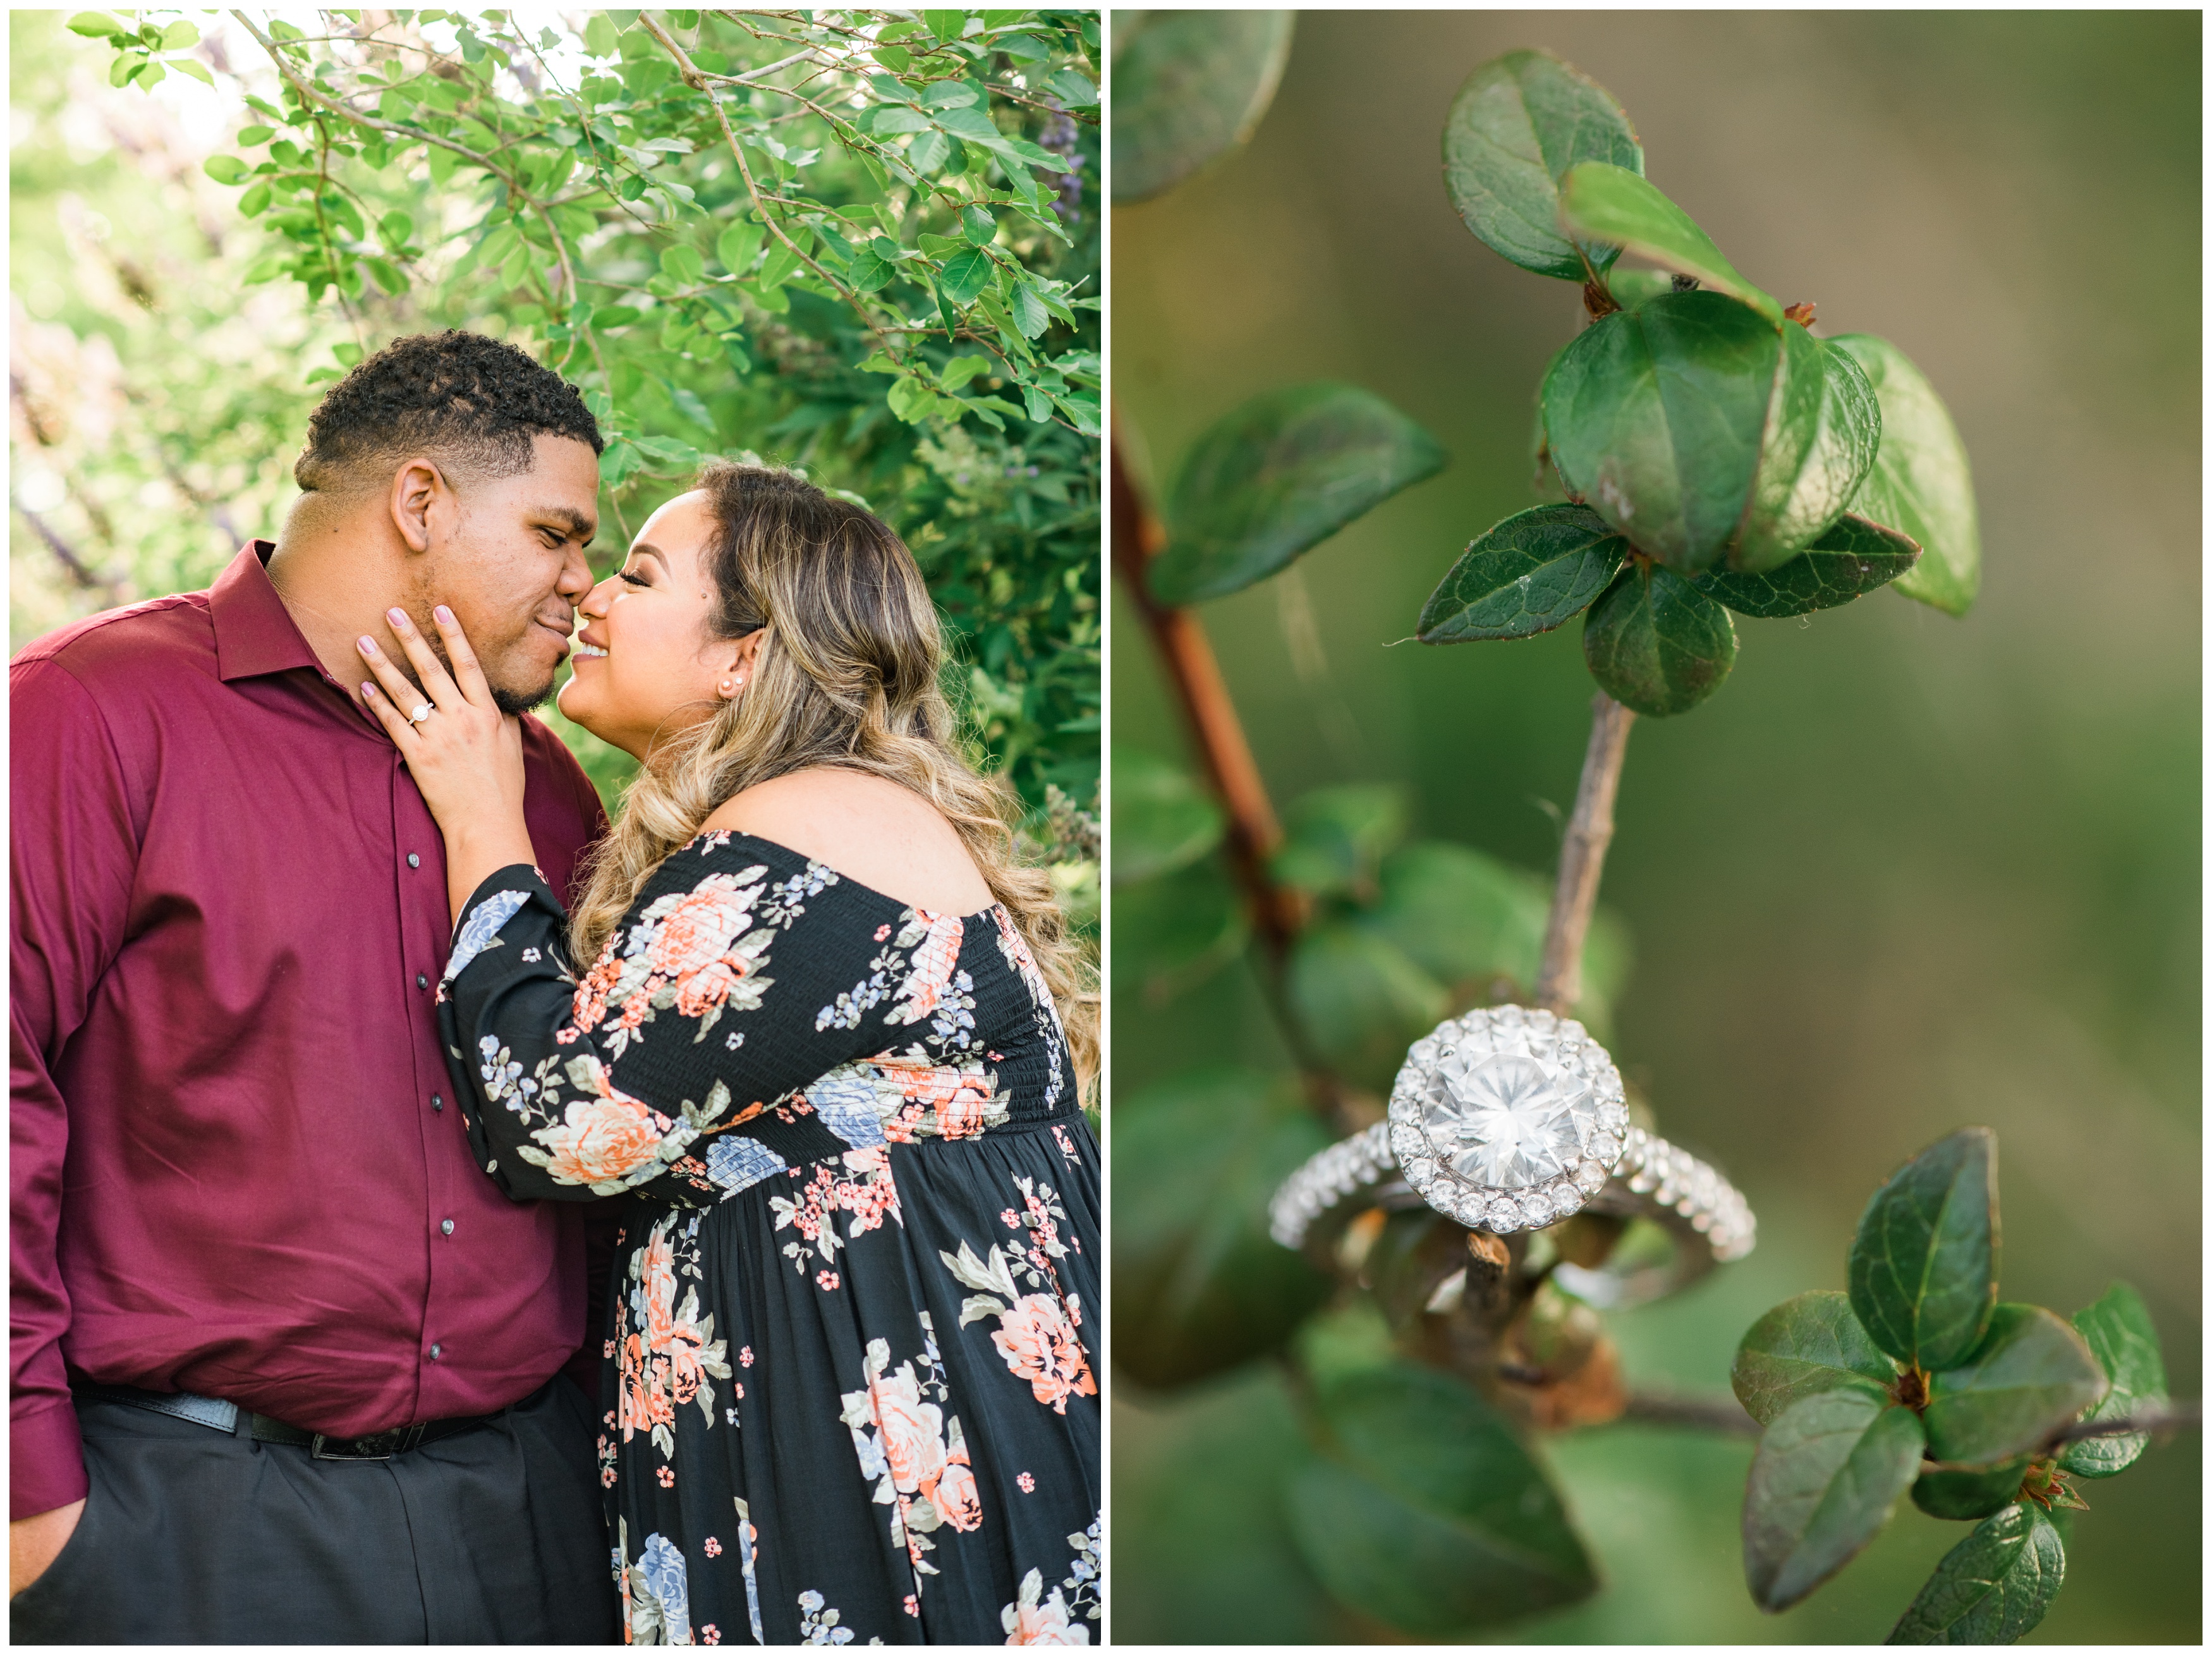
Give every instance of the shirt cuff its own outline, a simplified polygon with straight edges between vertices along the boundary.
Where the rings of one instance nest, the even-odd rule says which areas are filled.
[[[493,944],[500,931],[537,896],[543,896],[556,916],[566,916],[539,870],[527,864],[513,864],[488,876],[471,895],[456,929],[441,983],[452,983],[472,961]]]
[[[10,1432],[11,1522],[24,1519],[85,1498],[88,1487],[79,1427],[73,1404],[65,1400],[36,1411],[14,1415]]]

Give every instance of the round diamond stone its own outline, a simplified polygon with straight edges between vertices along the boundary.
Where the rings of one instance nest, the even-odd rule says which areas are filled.
[[[1597,1101],[1582,1076],[1530,1056],[1508,1052],[1474,1062],[1456,1051],[1442,1059],[1430,1079],[1422,1108],[1423,1123],[1440,1157],[1467,1180],[1490,1189],[1524,1189],[1547,1182],[1571,1168],[1595,1128]]]
[[[1541,1227],[1550,1223],[1553,1216],[1553,1204],[1548,1191],[1539,1190],[1519,1196],[1519,1204],[1526,1223],[1531,1228]]]

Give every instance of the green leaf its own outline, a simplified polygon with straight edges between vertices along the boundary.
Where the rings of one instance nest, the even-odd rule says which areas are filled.
[[[2092,1421],[2124,1418],[2167,1402],[2168,1392],[2160,1342],[2147,1307],[2136,1291],[2124,1282],[2115,1282],[2098,1301],[2076,1314],[2072,1320],[2110,1379],[2111,1390],[2084,1417]],[[2135,1433],[2082,1439],[2069,1445],[2060,1460],[2062,1469],[2086,1478],[2113,1476],[2136,1460],[2148,1443],[2148,1433]]]
[[[246,147],[257,147],[268,142],[274,135],[274,129],[265,125],[255,125],[242,128],[236,136],[236,142]]]
[[[980,247],[972,247],[947,258],[942,267],[939,279],[939,290],[952,304],[963,306],[971,302],[993,280],[994,263],[990,254]]]
[[[1738,570],[1759,573],[1786,561],[1810,545],[1837,522],[1873,467],[1880,435],[1880,414],[1872,390],[1853,357],[1813,338],[1805,327],[1786,324],[1760,453],[1741,523],[1729,546],[1729,564]]]
[[[1432,644],[1529,636],[1556,628],[1589,605],[1613,580],[1628,552],[1628,544],[1587,507],[1548,504],[1510,517],[1471,543],[1424,605],[1416,628],[1419,641]]]
[[[765,233],[760,225],[737,221],[720,232],[716,245],[717,259],[726,271],[742,276],[759,254]]]
[[[1111,879],[1117,885],[1154,878],[1196,861],[1221,842],[1226,820],[1221,807],[1183,769],[1140,749],[1116,747],[1113,756]]]
[[[1081,108],[1097,105],[1099,100],[1097,87],[1085,76],[1069,70],[1062,70],[1051,76],[1045,83],[1046,89],[1069,108]]]
[[[240,214],[248,218],[256,216],[266,208],[271,198],[271,188],[265,180],[256,184],[247,189],[240,198],[238,204]]]
[[[1565,486],[1643,551],[1679,571],[1693,572],[1717,562],[1739,532],[1768,436],[1768,420],[1784,347],[1782,336],[1747,307],[1719,294],[1693,291],[1663,295],[1632,310],[1608,314],[1584,330],[1557,354],[1542,383],[1542,414],[1551,457]]]
[[[1963,1364],[1930,1373],[1924,1418],[1931,1453],[1940,1460],[1963,1465],[1986,1466],[2039,1447],[2106,1393],[2110,1383],[2081,1334],[2051,1311],[2038,1306],[2003,1304],[1996,1306],[1984,1338]]]
[[[1462,1382],[1430,1369],[1397,1363],[1340,1377],[1320,1390],[1312,1420],[1322,1456],[1296,1469],[1287,1487],[1291,1529],[1309,1564],[1340,1603],[1403,1632],[1428,1638],[1497,1624],[1587,1597],[1599,1584],[1589,1556],[1541,1466],[1497,1414]]]
[[[385,215],[379,222],[379,234],[383,245],[389,249],[398,249],[404,246],[413,234],[414,224],[410,216],[405,213],[394,211]]]
[[[1154,11],[1115,16],[1112,69],[1115,98],[1109,112],[1112,191],[1115,203],[1139,202],[1164,192],[1208,163],[1248,141],[1273,97],[1291,45],[1293,14],[1285,10]]]
[[[1283,1178],[1328,1141],[1329,1135],[1283,1082],[1247,1070],[1208,1068],[1115,1098],[1111,1314],[1115,1366],[1139,1384],[1161,1387],[1184,1384],[1231,1368],[1279,1348],[1332,1291],[1331,1279],[1267,1233],[1267,1202]]]
[[[1762,618],[1789,617],[1840,605],[1899,578],[1919,559],[1920,549],[1901,534],[1847,513],[1802,553],[1763,573],[1740,573],[1716,567],[1692,577],[1692,584],[1709,597],[1746,616]]]
[[[687,244],[675,244],[662,249],[659,256],[659,269],[673,282],[684,286],[695,285],[704,278],[704,260],[696,248]]]
[[[988,372],[993,365],[988,357],[969,355],[950,361],[939,374],[939,383],[946,391],[957,391],[974,379]]]
[[[158,49],[166,52],[181,51],[196,45],[201,37],[196,25],[185,21],[180,21],[169,25],[162,31]]]
[[[1875,1345],[1899,1361],[1929,1371],[1954,1366],[1980,1343],[1996,1302],[1998,1244],[1995,1136],[1987,1128],[1969,1128],[1951,1135],[1916,1156],[1876,1190],[1862,1215],[1849,1256],[1848,1279],[1850,1305]]]
[[[332,347],[332,356],[340,363],[348,368],[356,365],[362,360],[363,353],[362,346],[349,342],[337,344]]]
[[[867,118],[867,130],[872,136],[881,138],[908,133],[922,133],[931,130],[929,119],[920,113],[902,105],[885,105],[871,111]]]
[[[1182,605],[1238,591],[1266,578],[1389,496],[1437,472],[1445,461],[1443,450],[1424,429],[1370,392],[1323,381],[1268,392],[1243,405],[1202,434],[1182,465],[1169,501],[1170,544],[1148,570],[1152,593],[1164,603]]]
[[[1041,337],[1049,324],[1050,316],[1041,297],[1027,284],[1015,287],[1011,297],[1011,313],[1017,328],[1025,338],[1033,340]]]
[[[1508,54],[1479,67],[1462,87],[1451,105],[1443,135],[1444,179],[1454,205],[1473,234],[1509,261],[1534,273],[1580,282],[1603,275],[1620,250],[1604,238],[1580,246],[1560,229],[1559,181],[1579,163],[1601,161],[1641,173],[1643,152],[1623,109],[1607,91],[1567,64],[1540,52],[1523,51]]]
[[[1917,1475],[1924,1444],[1920,1421],[1872,1385],[1848,1384],[1800,1398],[1778,1415],[1761,1437],[1750,1471],[1741,1523],[1747,1581],[1754,1601],[1767,1612],[1779,1612],[1802,1599],[1871,1542]]]
[[[2065,1560],[2063,1542],[2048,1516],[2030,1504],[2013,1505],[1985,1520],[1944,1557],[1887,1640],[1887,1644],[2012,1644],[2039,1624],[2063,1581]]]
[[[129,34],[130,31],[115,19],[105,14],[97,12],[82,12],[69,17],[65,26],[69,31],[88,38],[107,38]]]
[[[197,60],[190,58],[178,58],[167,60],[168,67],[210,86],[214,85],[212,74],[207,67]]]
[[[871,244],[857,250],[848,270],[846,280],[857,293],[866,294],[876,291],[888,284],[896,273],[896,266],[876,253]]]
[[[601,59],[615,57],[618,50],[618,33],[617,27],[605,12],[592,14],[583,33],[583,44],[591,56]]]
[[[1980,578],[1980,542],[1975,497],[1966,452],[1946,407],[1920,371],[1893,344],[1871,335],[1845,334],[1827,343],[1852,356],[1864,372],[1881,408],[1881,441],[1872,472],[1850,504],[1855,514],[1905,534],[1923,550],[1921,563],[1896,583],[1898,592],[1954,615],[1965,615],[1978,593]]]
[[[1944,1520],[1974,1521],[1990,1515],[2019,1498],[2024,1476],[2033,1461],[2032,1457],[2018,1457],[1985,1469],[1933,1469],[1925,1463],[1911,1490],[1914,1504],[1928,1514]]]
[[[1425,842],[1407,846],[1384,857],[1379,868],[1379,899],[1363,923],[1397,947],[1428,976],[1446,985],[1473,984],[1485,989],[1498,977],[1523,988],[1534,980],[1550,906],[1542,880],[1462,845]]]
[[[249,172],[246,164],[237,156],[225,154],[210,155],[204,164],[204,169],[208,175],[220,184],[234,186],[244,179]]]
[[[1589,611],[1582,643],[1586,663],[1601,688],[1619,703],[1650,716],[1668,716],[1690,709],[1717,691],[1732,667],[1737,647],[1734,628],[1727,611],[1678,575],[1659,564],[1638,562],[1627,567]]]
[[[1568,231],[1589,240],[1617,245],[1670,271],[1695,277],[1705,288],[1741,300],[1778,329],[1784,323],[1783,307],[1774,298],[1749,283],[1727,260],[1703,229],[1644,176],[1640,164],[1633,169],[1601,160],[1581,161],[1565,173],[1559,190],[1559,222]]]
[[[410,284],[406,277],[389,260],[373,255],[360,255],[359,262],[384,292],[394,295],[406,291]]]
[[[1844,1293],[1818,1289],[1784,1301],[1755,1322],[1739,1345],[1730,1377],[1735,1395],[1751,1417],[1765,1426],[1799,1399],[1839,1387],[1866,1383],[1886,1388],[1898,1378],[1895,1366],[1875,1346],[1853,1314]]]
[[[1608,295],[1620,307],[1628,309],[1675,290],[1673,275],[1665,271],[1644,268],[1625,268],[1617,265],[1607,274],[1605,283]]]
[[[977,247],[986,247],[991,245],[996,235],[996,222],[989,211],[981,206],[969,205],[963,208],[960,217],[963,234],[969,242]]]
[[[1299,796],[1285,812],[1285,839],[1272,857],[1271,872],[1279,882],[1314,895],[1358,894],[1372,897],[1381,858],[1403,837],[1406,818],[1404,789],[1395,786],[1353,784],[1321,789]]]
[[[1331,1068],[1354,1083],[1384,1091],[1404,1062],[1408,1044],[1432,1030],[1449,1008],[1447,991],[1377,930],[1343,921],[1322,921],[1302,930],[1293,945],[1285,986],[1291,1009],[1313,1048]]]
[[[962,36],[969,14],[961,10],[925,10],[921,15],[925,25],[938,40],[945,41],[958,40]]]

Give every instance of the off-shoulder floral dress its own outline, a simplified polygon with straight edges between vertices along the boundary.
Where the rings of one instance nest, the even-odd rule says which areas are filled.
[[[536,871],[517,865],[487,879],[463,915],[438,1002],[471,1141],[486,1171],[516,1199],[635,1197],[616,1263],[603,1380],[602,1478],[629,1640],[678,1643],[1088,1643],[1100,1622],[1099,1165],[1048,986],[1002,907],[958,918],[905,905],[769,841],[725,831],[697,837],[658,869],[580,983],[562,954],[563,909]]]

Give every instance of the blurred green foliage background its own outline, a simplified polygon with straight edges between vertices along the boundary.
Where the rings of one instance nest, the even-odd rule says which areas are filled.
[[[1277,800],[1334,782],[1408,784],[1415,835],[1455,839],[1548,870],[1583,754],[1590,689],[1574,626],[1516,647],[1427,648],[1407,641],[1422,600],[1470,538],[1529,502],[1528,434],[1539,375],[1578,323],[1577,293],[1509,267],[1469,236],[1443,196],[1438,137],[1452,93],[1476,64],[1522,46],[1559,53],[1620,98],[1646,147],[1648,174],[1783,301],[1819,301],[1821,331],[1879,332],[1911,354],[1951,407],[1974,463],[1986,552],[1982,599],[1963,623],[1886,593],[1801,621],[1746,622],[1731,682],[1693,715],[1635,727],[1604,897],[1633,934],[1637,970],[1616,1003],[1614,1052],[1675,1141],[1727,1168],[1760,1214],[1759,1250],[1674,1301],[1609,1318],[1632,1382],[1718,1390],[1748,1323],[1792,1292],[1841,1285],[1852,1223],[1884,1175],[1955,1125],[1987,1123],[2001,1139],[2005,1293],[2071,1311],[2124,1275],[2145,1293],[2163,1336],[2175,1396],[2201,1393],[2200,869],[2201,22],[2196,14],[1302,13],[1282,89],[1249,147],[1155,203],[1116,210],[1112,277],[1115,395],[1121,435],[1158,497],[1197,433],[1261,390],[1327,376],[1376,390],[1439,435],[1453,463],[1267,585],[1201,610]],[[1114,1477],[1118,1641],[1315,1641],[1392,1635],[1332,1607],[1291,1550],[1275,1490],[1301,1448],[1281,1384],[1265,1367],[1172,1396],[1116,1384]],[[1744,1591],[1736,1531],[1749,1441],[1619,1425],[1547,1445],[1607,1584],[1595,1600],[1502,1634],[1518,1641],[1878,1641],[1959,1531],[1905,1506],[1869,1554],[1792,1613],[1764,1618]],[[2069,1543],[2069,1584],[2031,1642],[2197,1641],[2201,1635],[2201,1445],[2185,1434],[2091,1493]],[[1232,970],[1158,1004],[1115,991],[1113,1084],[1120,1094],[1206,1062],[1286,1061],[1248,973]],[[1140,623],[1117,596],[1113,638],[1115,743],[1183,758],[1182,734]]]
[[[799,465],[823,486],[863,498],[905,537],[933,587],[955,657],[946,676],[980,762],[1010,775],[1030,811],[1025,831],[1051,863],[1078,920],[1096,932],[1100,648],[1097,442],[1066,423],[902,420],[885,405],[886,378],[862,367],[877,344],[827,292],[714,283],[726,344],[678,331],[676,289],[651,261],[664,244],[706,239],[743,211],[726,145],[690,149],[660,174],[687,178],[708,219],[663,222],[583,186],[572,189],[586,283],[608,319],[588,356],[554,342],[529,283],[477,258],[485,226],[501,225],[500,192],[467,163],[441,186],[422,170],[422,149],[379,165],[349,149],[333,166],[374,216],[392,208],[423,228],[405,282],[353,283],[346,306],[276,272],[295,250],[204,167],[233,154],[281,91],[265,53],[236,22],[204,13],[186,58],[211,83],[169,74],[151,90],[112,85],[109,43],[67,31],[63,11],[10,14],[10,648],[102,608],[206,585],[250,537],[274,537],[295,494],[289,471],[325,381],[397,336],[457,326],[509,338],[613,403],[601,520],[594,565],[611,569],[636,525],[684,486],[699,452]],[[1070,159],[1056,186],[1068,233],[1055,243],[1009,212],[1008,247],[1095,296],[1100,247],[1095,113],[1073,117],[1031,99],[1026,108]],[[599,77],[597,106],[666,116],[680,97],[653,92],[672,72],[646,32],[578,14],[521,19],[571,76],[587,54],[644,88],[635,105],[614,76]],[[409,43],[395,64],[427,85],[422,41],[454,59],[455,14],[325,13],[330,31]],[[540,715],[576,750],[612,811],[634,764],[546,706]],[[909,231],[926,214],[907,192],[872,192],[841,150],[805,179],[835,196],[888,194],[887,220]],[[568,101],[516,47],[496,89],[557,125]],[[714,17],[670,13],[692,40],[761,64],[782,52]],[[1083,307],[1048,331],[1063,362],[1097,362],[1098,313]],[[821,95],[859,102],[864,58],[807,80]],[[573,37],[589,18],[601,43],[580,53]],[[892,289],[884,304],[926,305],[911,289]]]

